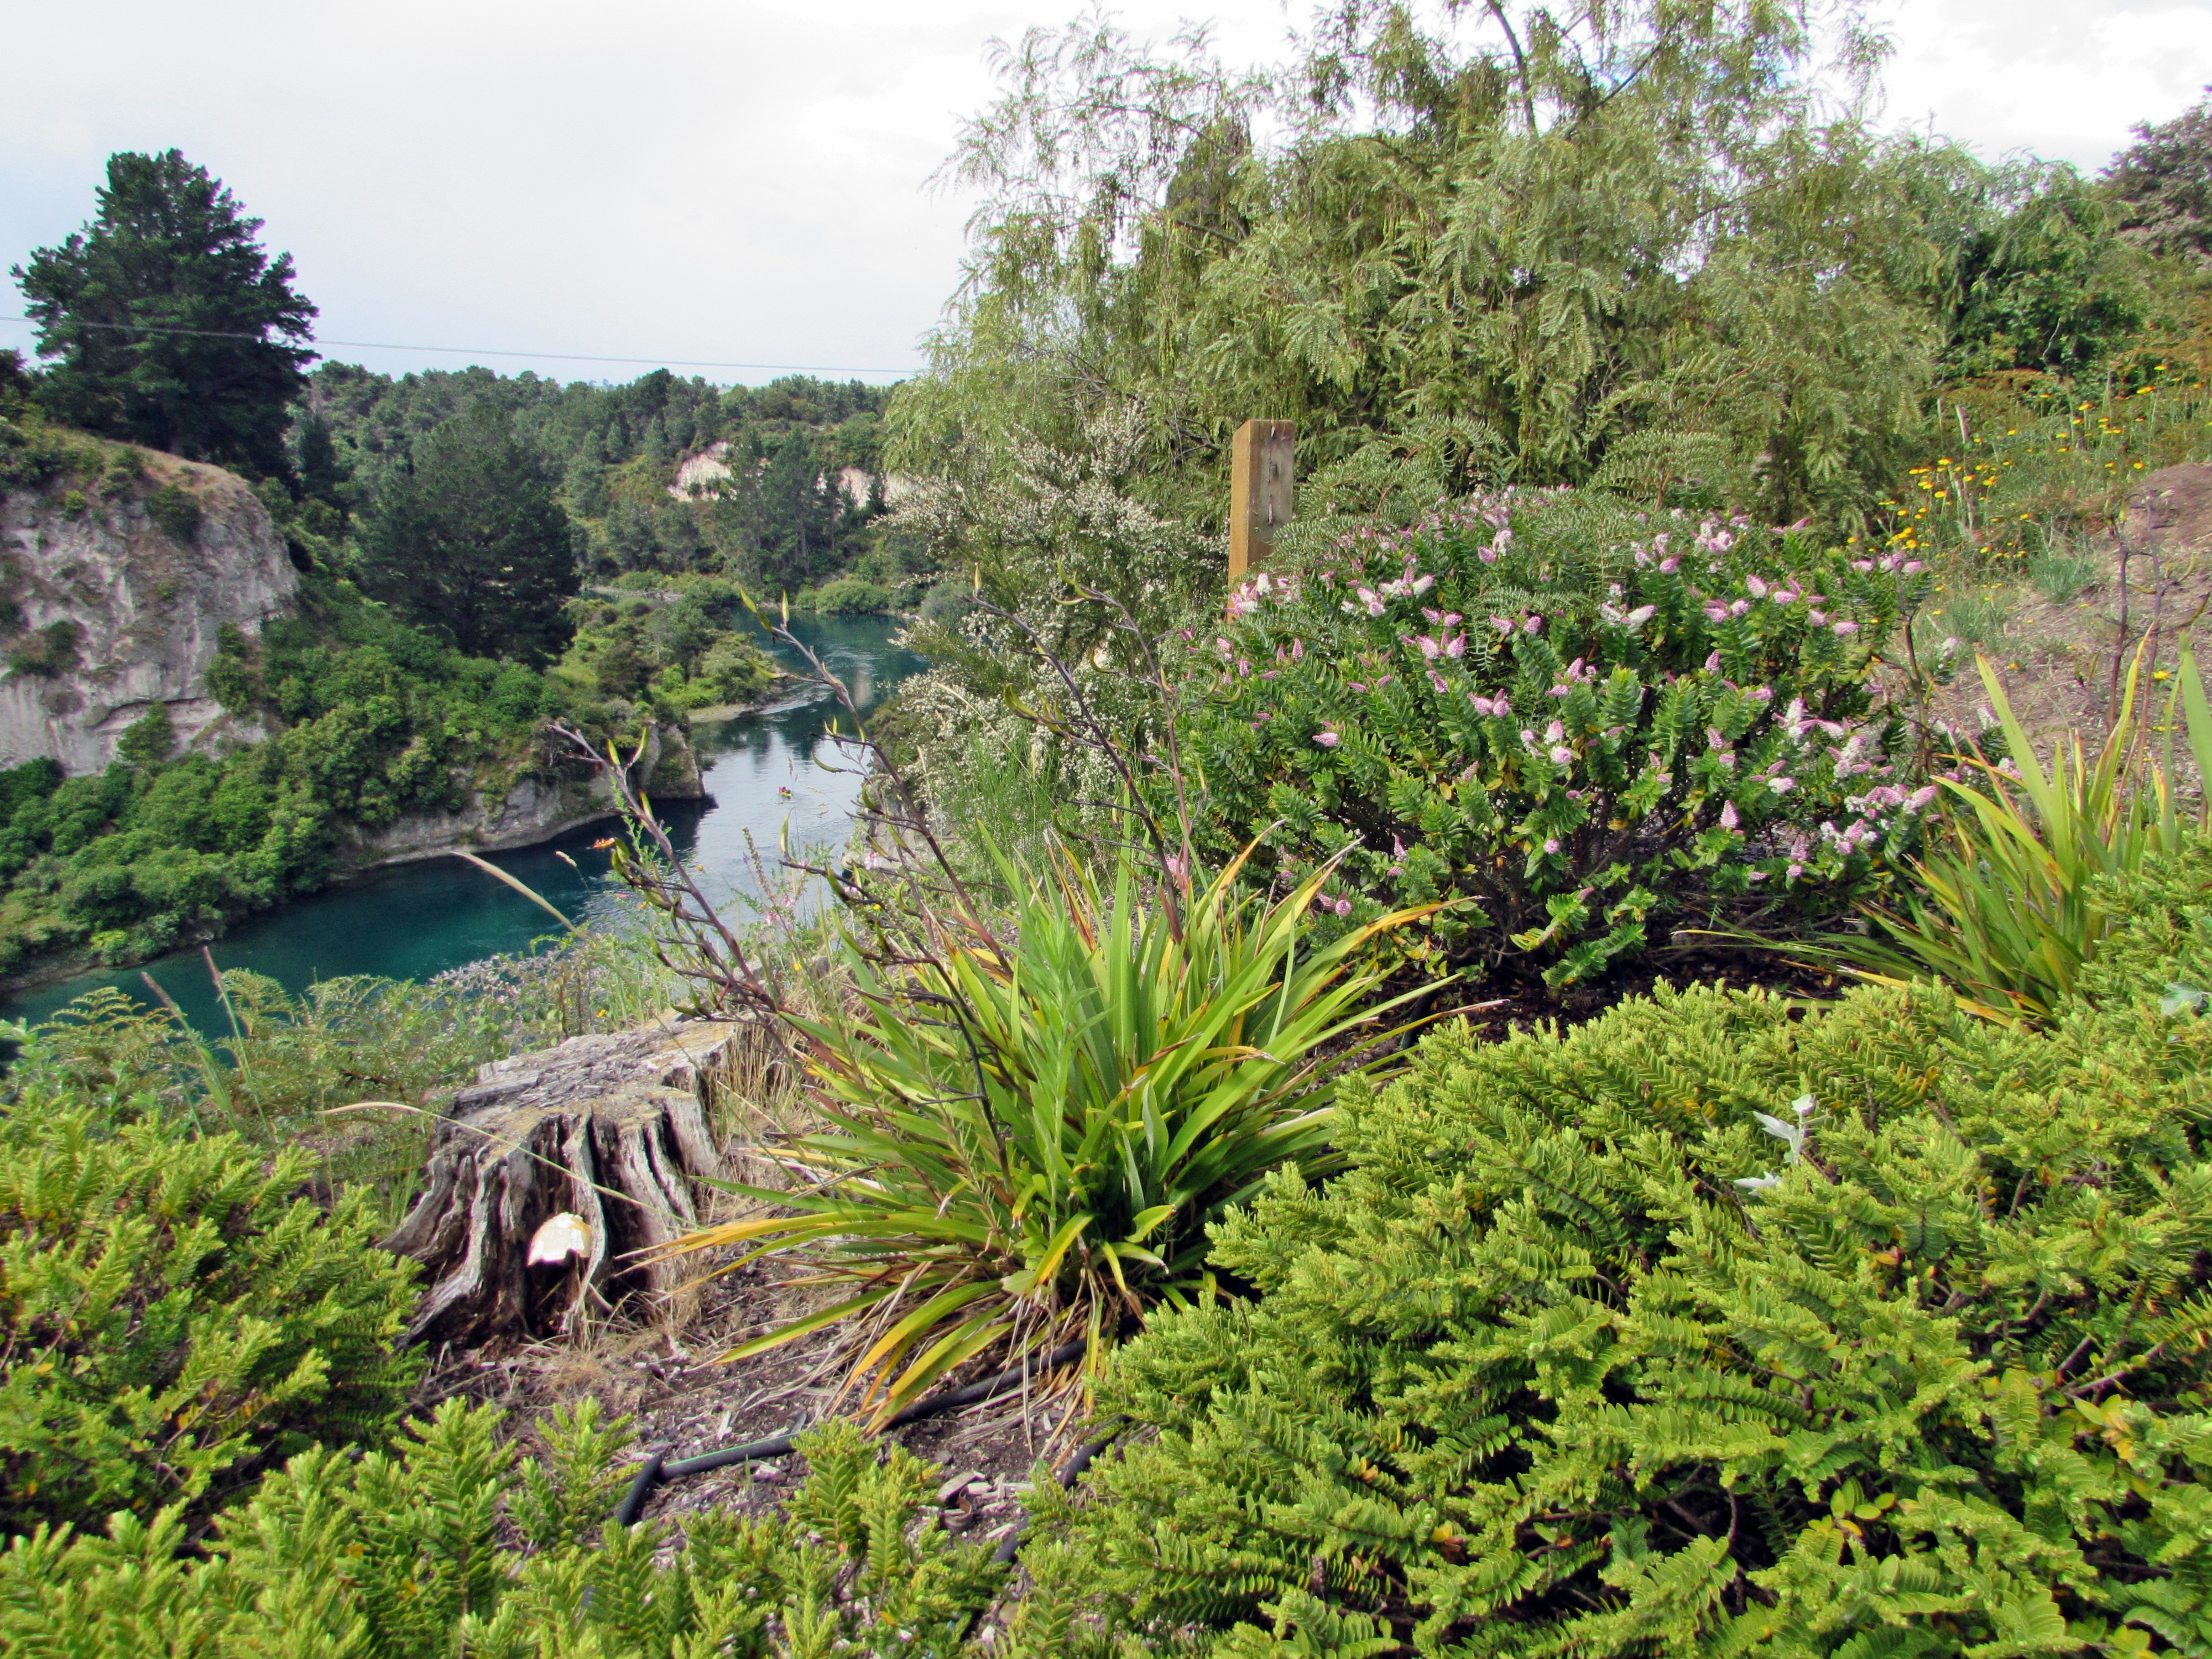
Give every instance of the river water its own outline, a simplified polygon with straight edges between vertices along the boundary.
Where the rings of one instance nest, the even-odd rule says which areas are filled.
[[[549,915],[517,893],[460,860],[441,857],[378,870],[246,919],[210,946],[216,965],[265,974],[295,992],[319,980],[360,974],[419,980],[489,956],[525,951],[556,927]],[[661,813],[687,863],[705,866],[708,890],[757,891],[745,839],[749,834],[773,873],[781,837],[794,848],[842,843],[861,781],[826,730],[841,710],[825,689],[809,684],[757,712],[692,729],[709,802],[667,804]],[[553,842],[489,857],[579,922],[611,920],[620,890],[592,842],[609,833],[605,824],[577,830]],[[887,617],[795,618],[792,629],[847,684],[864,713],[925,662],[890,642],[901,624]],[[217,1031],[222,1018],[204,962],[196,948],[143,965],[202,1031]],[[91,972],[23,993],[0,1004],[0,1018],[41,1019],[96,986],[114,986],[148,1001],[140,969]],[[803,673],[805,665],[778,647],[782,665]]]

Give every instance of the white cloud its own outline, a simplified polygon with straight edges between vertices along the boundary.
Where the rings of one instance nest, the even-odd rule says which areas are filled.
[[[2212,6],[2163,0],[1891,0],[1884,21],[1897,50],[1885,73],[1887,118],[1899,127],[1933,128],[1990,156],[2021,149],[2096,170],[2127,143],[2136,122],[2166,120],[2195,102],[2212,77]]]
[[[965,204],[923,189],[965,116],[990,96],[983,42],[1068,15],[1031,0],[963,0],[933,6],[849,0],[833,7],[665,0],[616,8],[566,0],[391,0],[378,8],[212,0],[191,7],[133,0],[88,8],[15,2],[7,23],[15,73],[0,107],[0,264],[59,239],[85,220],[107,154],[176,146],[224,178],[295,258],[325,339],[904,370],[957,279]],[[2212,10],[2141,0],[2025,0],[2006,6],[1920,0],[1895,20],[1888,118],[1935,125],[1990,153],[2017,145],[2100,164],[2139,118],[2170,116],[2212,79]],[[1216,28],[1232,59],[1274,57],[1287,22],[1281,0],[1243,0]],[[1164,37],[1194,6],[1142,0],[1119,9],[1132,27]],[[331,348],[384,369],[459,365],[468,356]],[[568,377],[628,379],[641,368],[541,360],[532,366]],[[29,344],[22,325],[0,323],[0,344]]]

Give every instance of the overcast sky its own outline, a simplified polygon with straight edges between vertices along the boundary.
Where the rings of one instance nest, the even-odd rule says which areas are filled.
[[[633,0],[621,7],[565,0],[385,0],[381,5],[115,0],[96,7],[6,0],[0,10],[15,69],[0,106],[0,270],[82,224],[111,151],[176,147],[227,181],[295,262],[328,355],[392,372],[475,362],[586,379],[629,380],[657,362],[724,382],[772,379],[775,364],[882,380],[917,365],[919,344],[957,281],[967,202],[925,187],[963,117],[990,97],[986,41],[1073,14],[1045,0],[763,4],[757,0]],[[1899,48],[1886,77],[1889,124],[1936,129],[1992,155],[2017,149],[2100,167],[2138,120],[2170,118],[2212,82],[2212,4],[2190,0],[1891,0],[1883,16]],[[1310,0],[1236,0],[1214,9],[1146,0],[1115,9],[1133,29],[1166,36],[1184,16],[1211,17],[1231,59],[1271,60]],[[496,351],[651,360],[640,364],[489,355]],[[0,345],[30,346],[24,325],[0,321]],[[0,310],[20,312],[20,295],[0,283]]]

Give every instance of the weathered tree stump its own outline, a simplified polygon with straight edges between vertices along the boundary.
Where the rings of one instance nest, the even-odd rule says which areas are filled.
[[[422,1193],[385,1248],[424,1262],[427,1284],[407,1338],[471,1341],[564,1334],[592,1306],[610,1312],[629,1297],[672,1291],[685,1274],[678,1263],[641,1261],[698,1224],[696,1181],[720,1174],[722,1158],[708,1116],[708,1089],[749,1028],[732,1024],[667,1019],[643,1030],[573,1038],[554,1048],[491,1062],[480,1068],[477,1085],[461,1091],[433,1144]]]

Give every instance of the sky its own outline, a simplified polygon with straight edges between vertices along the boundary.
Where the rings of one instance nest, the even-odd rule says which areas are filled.
[[[911,370],[958,278],[969,201],[928,183],[968,116],[992,96],[988,42],[1069,20],[1075,1],[841,0],[834,6],[739,0],[631,0],[621,8],[574,0],[402,0],[310,6],[261,0],[113,0],[96,7],[0,0],[15,74],[0,104],[0,270],[85,222],[109,153],[176,148],[224,179],[295,260],[328,356],[392,373],[480,363],[574,379],[625,380],[660,364],[720,382],[763,383],[784,368],[884,381]],[[2101,167],[2138,121],[2171,118],[2212,82],[2212,3],[2169,0],[1872,0],[1897,49],[1886,75],[1885,123],[1954,137],[1990,156],[2020,150]],[[1310,0],[1225,0],[1210,11],[1164,0],[1132,0],[1115,13],[1133,32],[1164,39],[1188,17],[1206,18],[1231,61],[1273,60]],[[0,320],[0,345],[31,346],[26,325]],[[21,295],[0,281],[0,313],[19,313]]]

